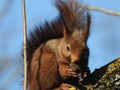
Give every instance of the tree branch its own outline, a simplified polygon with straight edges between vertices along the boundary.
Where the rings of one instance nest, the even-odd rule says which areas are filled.
[[[111,15],[118,16],[120,16],[120,12],[117,12],[105,9],[96,7],[86,5],[80,4],[79,3],[80,8],[82,6],[84,8],[89,10],[98,11]]]
[[[86,78],[80,83],[81,87],[78,89],[74,88],[76,89],[70,89],[73,90],[120,90],[120,58],[117,59],[108,64],[104,66],[99,69],[97,69]]]
[[[26,11],[25,4],[25,0],[22,0],[22,7],[23,21],[23,26],[24,30],[23,28],[24,38],[24,90],[27,90],[27,49],[26,51],[27,47],[27,31],[26,18]]]

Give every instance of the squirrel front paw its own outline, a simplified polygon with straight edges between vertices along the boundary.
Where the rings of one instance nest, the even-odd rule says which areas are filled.
[[[64,83],[62,83],[59,88],[59,90],[71,90],[69,89],[73,86],[72,85]]]
[[[78,77],[77,73],[73,71],[73,70],[69,68],[70,69],[66,69],[66,76],[71,77]]]
[[[67,67],[59,67],[60,76],[65,80],[66,79],[70,77],[78,77],[78,76],[71,68]]]

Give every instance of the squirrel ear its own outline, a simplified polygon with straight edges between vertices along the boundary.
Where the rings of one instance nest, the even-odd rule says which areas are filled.
[[[63,30],[63,35],[65,39],[69,36],[71,35],[72,31],[72,29],[71,31],[66,23],[64,18],[62,17],[64,16],[61,16],[64,27]]]
[[[85,25],[84,32],[84,37],[85,35],[87,39],[88,38],[89,32],[91,21],[91,16],[88,12],[87,17],[87,24]]]
[[[70,35],[71,34],[69,30],[66,30],[68,29],[64,27],[63,34],[64,38],[67,39]]]

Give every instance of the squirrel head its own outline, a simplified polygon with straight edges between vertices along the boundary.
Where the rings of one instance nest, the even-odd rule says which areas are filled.
[[[70,28],[65,27],[63,33],[64,38],[63,36],[64,45],[63,43],[62,47],[62,52],[66,59],[70,62],[78,62],[76,61],[80,60],[80,56],[86,46],[86,42],[89,34],[90,21],[90,17],[89,14],[87,20],[88,18],[87,23],[88,24],[85,24],[83,28],[74,28],[71,30],[68,29]]]

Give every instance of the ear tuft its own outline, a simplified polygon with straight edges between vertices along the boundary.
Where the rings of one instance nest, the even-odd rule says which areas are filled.
[[[72,32],[71,32],[65,28],[64,27],[63,34],[64,38],[66,39],[70,36]]]
[[[91,16],[88,12],[87,15],[87,24],[85,25],[84,32],[84,37],[85,35],[87,39],[89,35],[89,31],[91,23]]]

